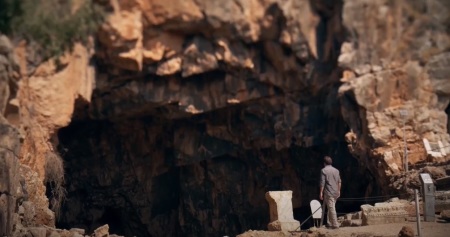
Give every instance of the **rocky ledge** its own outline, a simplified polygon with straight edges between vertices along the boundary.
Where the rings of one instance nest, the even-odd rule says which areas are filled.
[[[317,198],[317,175],[323,154],[331,154],[344,179],[343,195],[359,197],[403,192],[401,181],[407,179],[406,166],[411,170],[427,165],[445,164],[449,161],[450,145],[448,114],[450,110],[448,0],[378,1],[343,0],[338,1],[280,0],[187,0],[119,1],[97,1],[109,12],[106,21],[94,37],[95,47],[78,45],[60,59],[60,67],[52,61],[36,63],[32,47],[24,43],[0,48],[0,70],[0,101],[0,121],[4,127],[7,149],[0,149],[0,162],[8,163],[8,172],[2,172],[1,195],[9,209],[1,209],[7,233],[12,230],[12,214],[18,211],[16,203],[24,189],[37,210],[33,225],[55,226],[55,215],[47,208],[57,206],[54,181],[65,183],[68,197],[57,224],[69,229],[75,225],[91,231],[109,222],[112,232],[139,236],[237,234],[244,230],[266,225],[268,209],[263,194],[269,190],[293,189],[294,215],[301,215],[311,199]],[[342,208],[355,208],[349,204],[340,204]],[[14,51],[18,61],[12,59]]]

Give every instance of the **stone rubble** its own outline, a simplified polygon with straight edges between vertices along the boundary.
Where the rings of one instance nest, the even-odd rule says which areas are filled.
[[[446,209],[448,210],[442,210],[440,213],[440,218],[447,221],[450,221],[450,209]]]
[[[414,229],[413,229],[409,226],[403,226],[398,235],[398,237],[415,237],[415,233]]]

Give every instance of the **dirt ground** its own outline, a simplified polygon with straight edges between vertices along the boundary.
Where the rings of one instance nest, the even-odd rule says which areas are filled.
[[[319,230],[319,231],[326,234],[326,236],[337,237],[364,236],[364,234],[369,234],[366,236],[393,237],[397,237],[399,233],[403,226],[408,226],[412,227],[415,232],[415,235],[418,236],[417,230],[417,226],[416,222],[407,222],[403,223],[398,223],[379,225],[368,226],[354,227],[343,227],[336,230],[327,230],[329,229]],[[450,237],[450,223],[442,222],[421,222],[422,237]]]
[[[291,232],[280,232],[258,231],[249,231],[237,236],[240,237],[309,237],[397,237],[403,226],[408,226],[412,227],[415,233],[415,236],[418,236],[416,222],[406,222],[404,223],[398,223],[356,227],[344,227],[334,230],[323,228],[316,229],[312,228],[312,232],[308,233],[307,231],[290,233]],[[421,222],[422,226],[422,237],[450,237],[450,222]]]

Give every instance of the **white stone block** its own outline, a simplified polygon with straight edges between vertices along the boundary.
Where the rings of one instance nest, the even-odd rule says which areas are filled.
[[[291,231],[300,230],[300,222],[294,219],[293,215],[292,198],[292,191],[270,191],[266,193],[265,197],[269,204],[270,212],[270,222],[268,225],[268,229],[271,231]]]
[[[441,154],[444,156],[448,155],[447,154],[443,144],[442,141],[438,141],[438,144]]]

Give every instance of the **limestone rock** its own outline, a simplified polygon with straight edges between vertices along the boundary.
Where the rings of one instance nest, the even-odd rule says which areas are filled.
[[[45,227],[31,227],[27,229],[29,230],[29,231],[32,235],[34,237],[34,236],[39,237],[46,237],[47,235],[47,231]]]
[[[15,56],[13,51],[13,47],[9,39],[4,35],[0,33],[0,116],[2,117],[6,115],[5,113],[10,99],[15,97],[17,89],[17,77],[18,67],[17,60]]]
[[[29,201],[26,201],[22,203],[22,205],[24,209],[25,213],[24,218],[24,222],[28,225],[32,226],[35,220],[36,210],[35,204]]]
[[[271,231],[293,231],[300,230],[300,222],[295,220],[293,216],[292,200],[292,191],[270,191],[266,193],[266,199],[269,203],[270,207],[270,221],[271,221],[268,225],[268,229]]]
[[[216,58],[214,54],[214,50],[212,44],[208,41],[202,38],[197,37],[187,46],[184,52],[182,67],[182,76],[185,77],[191,76],[197,74],[204,73],[218,68],[218,63]]]
[[[422,172],[427,173],[431,174],[430,175],[433,179],[437,179],[442,178],[447,176],[443,167],[436,167],[426,166],[428,167],[424,167]]]
[[[401,223],[406,221],[408,216],[408,209],[409,205],[405,203],[377,203],[373,206],[367,204],[361,206],[362,214],[362,225],[374,225],[392,223]]]
[[[46,236],[49,237],[61,237],[61,236],[58,232],[54,231],[50,231],[52,232],[48,235]]]
[[[80,235],[84,235],[85,234],[85,230],[84,229],[76,228],[71,228],[69,231],[73,233],[78,233]]]
[[[412,227],[408,226],[403,226],[398,235],[400,237],[414,237],[415,235],[414,229]]]
[[[109,225],[104,225],[100,227],[99,227],[95,230],[94,231],[94,235],[93,233],[92,237],[108,237],[109,235]]]
[[[408,164],[413,165],[429,159],[439,163],[448,161],[449,157],[445,155],[429,157],[420,138],[425,138],[429,140],[433,150],[440,150],[438,144],[442,142],[445,154],[450,144],[450,137],[448,133],[445,110],[450,100],[448,92],[449,79],[446,73],[450,55],[443,49],[450,43],[448,33],[443,30],[448,24],[441,12],[448,11],[450,6],[440,1],[433,2],[437,8],[429,8],[438,16],[431,23],[439,28],[433,29],[427,28],[423,14],[415,14],[424,10],[425,1],[408,2],[403,6],[390,6],[383,2],[372,1],[365,7],[363,1],[349,0],[344,2],[343,11],[343,25],[361,37],[350,39],[342,44],[340,62],[348,71],[342,80],[345,84],[340,87],[342,109],[344,118],[350,126],[351,132],[358,135],[349,145],[351,152],[358,157],[367,157],[368,165],[378,176],[380,181],[399,174],[405,169],[404,152],[398,147],[403,147],[403,139],[405,135],[408,151]],[[410,27],[401,20],[407,18],[415,22],[415,27]],[[394,29],[400,32],[407,28],[411,35],[397,34]],[[397,9],[404,7],[409,9],[396,16]],[[400,46],[406,50],[391,50]],[[439,39],[435,39],[430,35],[439,35]],[[401,115],[402,111],[406,111],[406,115]],[[380,172],[381,167],[387,171]],[[428,44],[434,41],[438,44]],[[430,34],[423,34],[426,30]],[[358,48],[353,47],[357,44]]]
[[[157,68],[156,73],[157,75],[164,76],[171,75],[177,73],[181,71],[182,59],[181,57],[173,57],[175,58],[171,58],[166,61],[162,62]]]
[[[21,177],[19,171],[19,163],[18,156],[20,149],[19,134],[17,130],[11,126],[5,121],[0,120],[0,217],[0,235],[10,236],[12,234],[14,222],[13,218],[18,207],[17,202],[23,198],[23,192],[21,191],[22,187],[20,183]],[[0,114],[0,118],[2,118],[3,114]]]
[[[440,212],[440,216],[442,220],[443,219],[449,221],[450,221],[450,210],[444,210]]]

